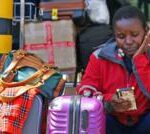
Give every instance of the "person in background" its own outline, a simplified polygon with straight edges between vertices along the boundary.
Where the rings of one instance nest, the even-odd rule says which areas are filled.
[[[120,8],[127,5],[131,5],[130,1],[129,3],[130,0],[106,0],[109,11],[110,17],[110,25],[112,25],[112,17],[113,17],[115,12]]]
[[[150,0],[137,0],[137,5],[140,10],[142,10],[142,6],[143,8],[144,14],[146,18],[147,21],[149,18],[149,6]]]
[[[106,134],[150,134],[150,95],[150,58],[149,51],[150,37],[149,29],[145,20],[144,16],[140,10],[133,6],[129,5],[118,9],[114,16],[112,21],[115,38],[114,41],[105,44],[101,47],[94,51],[91,56],[83,77],[81,81],[80,85],[77,86],[76,90],[78,94],[89,97],[94,97],[103,98],[104,107],[106,112]],[[146,89],[143,92],[142,88]]]

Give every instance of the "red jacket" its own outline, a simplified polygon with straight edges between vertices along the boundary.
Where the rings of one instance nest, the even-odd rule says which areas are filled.
[[[123,113],[111,113],[114,115],[124,124],[128,123],[127,122],[127,119],[130,115],[135,121],[136,122],[137,121],[139,116],[145,113],[150,108],[150,104],[148,99],[140,90],[138,85],[134,74],[133,73],[129,74],[124,64],[122,57],[118,57],[118,49],[115,43],[112,43],[97,50],[91,55],[89,63],[85,71],[85,73],[82,80],[80,85],[77,88],[77,93],[83,87],[91,88],[89,87],[91,87],[96,89],[101,92],[102,92],[105,101],[110,101],[113,94],[116,93],[116,89],[121,88],[130,87],[134,86],[135,88],[135,95],[137,107],[137,110],[128,111]],[[150,92],[150,60],[146,54],[142,54],[144,55],[139,55],[135,57],[134,61],[137,71],[141,78],[147,90]]]

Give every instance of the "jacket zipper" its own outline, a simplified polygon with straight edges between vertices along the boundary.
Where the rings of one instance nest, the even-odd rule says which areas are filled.
[[[132,76],[133,73],[129,74],[129,73],[126,69],[127,79],[126,84],[127,88],[131,87],[131,81],[130,83]]]

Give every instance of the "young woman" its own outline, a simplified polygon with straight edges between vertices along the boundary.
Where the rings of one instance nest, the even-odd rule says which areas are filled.
[[[113,24],[115,39],[115,41],[107,43],[97,50],[92,54],[81,83],[77,88],[78,93],[89,97],[97,95],[98,91],[103,97],[104,104],[106,111],[106,115],[107,119],[106,122],[106,126],[107,134],[150,134],[150,126],[149,128],[150,120],[150,96],[149,98],[150,90],[150,56],[148,44],[150,43],[150,37],[146,36],[149,29],[147,25],[143,14],[136,7],[130,6],[126,6],[119,9],[115,14],[113,18]],[[143,93],[142,89],[143,87],[146,91]]]

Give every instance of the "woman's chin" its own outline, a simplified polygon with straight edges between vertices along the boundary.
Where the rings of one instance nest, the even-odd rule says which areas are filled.
[[[136,50],[129,50],[125,52],[125,54],[127,57],[131,57],[135,54]]]
[[[135,53],[126,53],[125,55],[130,58],[132,58],[134,54]]]

